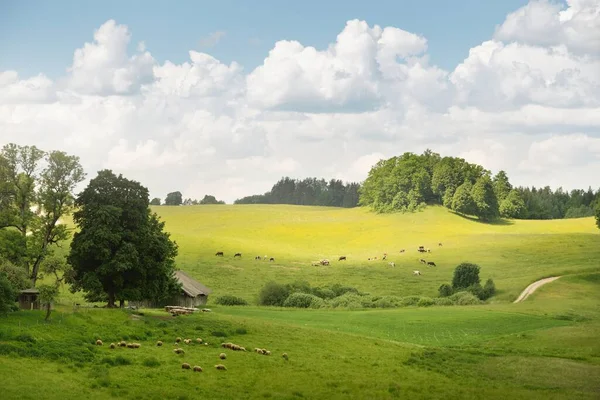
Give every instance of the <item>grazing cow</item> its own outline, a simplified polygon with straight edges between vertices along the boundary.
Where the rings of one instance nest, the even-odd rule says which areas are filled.
[[[389,264],[391,267],[395,267],[395,263],[393,262],[389,262]]]
[[[255,260],[261,260],[261,256],[257,256],[256,255]]]
[[[324,259],[320,261],[320,264],[324,266],[327,265],[331,264],[330,263],[328,259]]]
[[[223,256],[224,255],[223,251],[220,251],[216,253],[215,256]]]
[[[274,262],[275,260],[272,256],[269,260],[270,262]]]
[[[339,261],[346,260],[346,256],[340,256],[338,260]]]
[[[413,273],[415,275],[421,275],[421,272],[417,270],[414,270]]]
[[[442,243],[441,242],[437,244],[439,245],[437,246],[442,247]]]
[[[401,249],[400,252],[400,253],[404,253],[405,251],[405,249]]]
[[[421,252],[426,252],[425,248],[423,247],[425,246],[419,246],[418,251]]]
[[[426,265],[431,266],[436,266],[436,264],[434,262],[430,261],[426,263],[428,264]]]
[[[317,266],[321,265],[319,261],[314,261],[310,264],[313,266]]]
[[[241,253],[235,253],[234,258],[237,257],[241,257]]]
[[[431,250],[428,248],[425,250],[429,253],[431,253]]]
[[[422,259],[418,260],[420,261],[420,263],[426,264],[427,263],[426,260]]]
[[[382,260],[386,260],[387,258],[387,253],[384,253]]]

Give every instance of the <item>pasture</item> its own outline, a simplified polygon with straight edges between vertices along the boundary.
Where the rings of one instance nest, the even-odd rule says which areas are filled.
[[[214,290],[208,305],[214,312],[173,317],[161,310],[132,311],[73,307],[81,295],[64,293],[50,323],[43,322],[43,311],[21,311],[0,319],[0,385],[6,399],[122,398],[133,399],[232,399],[397,399],[598,399],[600,381],[600,234],[591,218],[553,221],[506,221],[496,224],[484,224],[457,216],[438,206],[419,213],[400,215],[376,215],[360,209],[259,205],[221,206],[154,207],[180,247],[178,266]],[[450,281],[454,267],[463,261],[480,264],[482,281],[492,276],[500,293],[484,305],[363,310],[303,310],[249,306],[222,307],[211,303],[217,295],[237,295],[253,303],[260,288],[269,280],[286,283],[304,279],[314,286],[341,283],[375,295],[415,295],[436,296],[439,285]],[[556,274],[563,277],[538,289],[522,303],[511,304],[522,289],[535,280]],[[202,339],[210,345],[181,344],[185,355],[173,354],[175,337]],[[140,349],[109,348],[108,344],[122,340],[141,343]],[[220,348],[221,342],[234,342],[247,348],[247,353]],[[204,368],[200,374],[180,367],[184,362]],[[330,266],[311,266],[312,261],[329,258]],[[437,268],[419,264],[420,257],[436,262]],[[251,351],[256,347],[271,350],[268,357]],[[253,259],[257,255],[273,257],[274,262]],[[431,248],[431,253],[417,253],[419,245]],[[388,260],[367,261],[386,252]],[[228,371],[214,369],[221,362]],[[421,270],[422,276],[411,275],[414,269]],[[227,360],[218,359],[221,352],[227,353]],[[93,345],[99,337],[105,345]]]

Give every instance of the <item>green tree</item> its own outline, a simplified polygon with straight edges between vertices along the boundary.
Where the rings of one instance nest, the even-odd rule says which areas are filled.
[[[174,192],[168,193],[164,203],[166,205],[181,205],[183,201],[183,198],[181,192],[178,191]]]
[[[8,278],[4,273],[0,272],[0,314],[5,315],[12,310],[15,304],[15,301],[18,294],[16,289],[12,285]]]
[[[72,291],[85,290],[87,299],[98,299],[106,296],[109,307],[115,307],[115,301],[150,299],[160,301],[174,294],[180,288],[173,275],[175,268],[174,258],[177,254],[177,245],[170,240],[170,235],[163,231],[164,225],[155,213],[150,213],[147,189],[137,182],[126,179],[122,175],[116,176],[111,170],[102,170],[89,184],[76,200],[77,210],[74,214],[74,220],[80,230],[74,235],[68,259],[73,271],[68,280]]]
[[[156,197],[154,198],[150,201],[150,205],[159,206],[161,205],[161,199]]]
[[[508,177],[505,171],[501,170],[494,176],[493,181],[493,186],[498,202],[501,203],[508,195],[512,191],[512,186],[509,181]]]
[[[24,247],[22,262],[34,286],[37,280],[40,266],[45,257],[52,254],[52,246],[69,237],[66,226],[59,223],[61,218],[72,211],[74,188],[86,177],[77,156],[70,156],[60,151],[43,152],[34,146],[18,146],[14,144],[7,144],[0,153],[0,186],[3,191],[0,202],[5,205],[0,213],[0,228],[14,228],[20,233]],[[43,159],[47,167],[39,172],[39,162]]]
[[[485,175],[477,180],[472,189],[471,194],[476,207],[476,216],[483,221],[489,221],[494,219],[499,216],[499,208],[497,199],[493,189],[493,185],[489,176]]]
[[[503,218],[519,218],[523,216],[525,212],[525,204],[518,191],[514,190],[511,190],[506,197],[500,204],[499,210],[500,214]]]
[[[469,181],[465,181],[463,184],[458,187],[454,194],[452,202],[452,209],[458,213],[468,215],[475,215],[477,210],[475,203],[471,195],[473,185]]]
[[[595,213],[596,223],[599,229],[600,229],[600,201],[598,201],[595,208]]]
[[[225,202],[223,201],[219,201],[212,195],[205,195],[203,199],[201,200],[200,200],[199,204],[225,204]]]
[[[480,281],[479,274],[480,268],[478,265],[470,263],[462,263],[455,268],[452,283],[452,287],[455,292],[466,289],[474,285],[479,285]]]
[[[12,287],[17,290],[22,290],[30,287],[31,283],[27,274],[24,268],[14,264],[9,261],[5,260],[0,260],[0,274],[5,275],[11,284]]]

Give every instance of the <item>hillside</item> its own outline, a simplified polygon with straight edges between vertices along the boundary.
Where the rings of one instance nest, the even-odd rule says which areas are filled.
[[[373,213],[363,208],[348,209],[278,205],[205,206],[152,207],[166,223],[166,228],[180,246],[178,265],[213,289],[215,295],[234,294],[252,301],[262,285],[269,280],[287,283],[296,280],[306,280],[315,286],[340,282],[377,295],[435,295],[440,284],[450,281],[454,267],[464,261],[480,264],[482,279],[493,278],[500,292],[494,300],[511,301],[529,284],[537,279],[552,275],[600,269],[600,235],[592,218],[541,221],[513,220],[487,224],[459,216],[440,206],[430,207],[419,213],[383,215]],[[376,256],[380,259],[384,252],[397,265],[394,269],[381,260],[367,261]],[[310,266],[312,260],[329,258],[332,264],[327,267]],[[436,261],[438,268],[426,267],[419,263],[420,258]],[[274,257],[276,262],[256,261],[255,255]],[[421,254],[415,250],[421,245],[431,248],[431,254]],[[414,269],[422,270],[423,276],[412,276]],[[215,257],[215,251],[225,251],[225,257]],[[347,256],[347,261],[336,261],[340,255]],[[232,257],[237,252],[243,253],[241,259]]]

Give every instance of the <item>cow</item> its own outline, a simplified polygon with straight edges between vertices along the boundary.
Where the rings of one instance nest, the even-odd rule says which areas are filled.
[[[222,256],[224,255],[223,251],[219,251],[214,255],[217,256]]]
[[[326,265],[330,265],[328,264],[330,263],[328,259],[324,259],[320,261],[320,264],[324,266]]]
[[[426,260],[422,259],[418,260],[421,262],[419,263],[426,264],[427,263]]]
[[[405,249],[401,249],[400,252],[400,253],[404,253],[405,251]]]
[[[261,260],[261,256],[257,256],[256,255],[255,260]]]
[[[393,262],[389,262],[389,264],[391,267],[395,267],[395,263]]]
[[[437,246],[442,247],[442,243],[441,242],[437,244],[439,245]]]
[[[272,256],[269,260],[270,262],[274,262],[275,260]]]
[[[423,247],[425,246],[419,246],[418,251],[419,252],[426,252],[425,248]]]
[[[340,256],[338,260],[339,261],[346,260],[346,256]]]
[[[387,253],[384,253],[382,260],[386,260],[387,258]]]
[[[235,253],[234,258],[237,257],[241,257],[242,254],[240,253]]]
[[[414,270],[413,273],[415,275],[421,275],[420,271],[416,270]]]
[[[431,266],[436,266],[436,264],[434,262],[430,261],[426,263],[428,264],[426,265]]]
[[[431,253],[431,250],[428,248],[426,249],[427,253]]]

